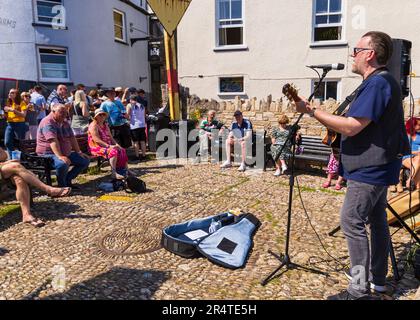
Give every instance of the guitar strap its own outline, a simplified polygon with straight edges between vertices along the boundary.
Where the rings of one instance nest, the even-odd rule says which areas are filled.
[[[352,101],[354,100],[358,93],[360,89],[367,79],[368,79],[372,76],[380,73],[386,70],[387,70],[384,66],[383,68],[379,68],[377,69],[368,76],[356,89],[353,93],[346,97],[345,101],[333,112],[334,115],[338,115],[341,116],[347,108]]]

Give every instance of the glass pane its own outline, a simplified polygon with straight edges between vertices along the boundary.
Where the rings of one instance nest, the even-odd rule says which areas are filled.
[[[243,28],[241,27],[239,28],[220,28],[219,31],[219,44],[220,46],[227,45],[239,45],[243,44]]]
[[[65,70],[59,71],[61,70],[48,70],[42,69],[41,71],[43,79],[44,78],[58,78],[67,79],[68,77],[68,72]]]
[[[123,16],[120,14],[116,12],[114,12],[114,24],[116,24],[122,26],[123,24]]]
[[[317,16],[316,19],[316,24],[324,24],[328,23],[328,16],[324,15],[325,16]]]
[[[46,63],[42,63],[41,66],[42,69],[60,70],[67,70],[67,65],[63,64],[58,64]]]
[[[325,82],[318,90],[315,94],[314,97],[316,99],[321,99],[319,100],[324,101],[325,91]],[[318,82],[314,82],[313,92],[315,90],[318,84]]]
[[[121,39],[125,39],[123,37],[123,29],[121,27],[115,26],[114,27],[114,32],[115,38]]]
[[[54,5],[55,4],[50,4],[46,5],[38,5],[37,9],[38,11],[38,15],[40,16],[44,16],[53,17],[57,15],[59,13],[52,13],[52,9]]]
[[[341,15],[330,15],[329,18],[329,23],[341,23]]]
[[[330,10],[328,11],[333,12],[341,12],[342,1],[340,0],[330,0]]]
[[[316,13],[327,13],[328,11],[328,0],[316,0]]]
[[[237,77],[233,78],[221,78],[220,81],[220,92],[223,93],[228,93],[232,92],[233,93],[237,93],[244,92],[244,81],[243,77]]]
[[[42,54],[41,57],[41,63],[47,63],[58,64],[62,64],[66,65],[67,63],[67,61],[66,56],[54,55],[48,55]]]
[[[341,40],[341,27],[327,27],[323,28],[315,28],[314,42],[315,41],[326,41],[337,40]]]
[[[219,0],[219,19],[230,19],[230,2],[227,0]]]
[[[43,22],[48,22],[48,23],[52,22],[52,20],[53,18],[42,17],[38,17],[38,21]]]
[[[338,83],[336,82],[327,82],[326,85],[326,99],[333,98],[331,99],[337,100],[337,91]]]
[[[232,17],[230,18],[235,19],[242,18],[242,0],[232,0]]]

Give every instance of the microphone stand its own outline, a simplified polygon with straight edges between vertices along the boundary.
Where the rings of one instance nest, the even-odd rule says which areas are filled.
[[[289,135],[286,140],[277,156],[274,160],[275,164],[289,141],[290,141],[292,145],[291,172],[289,180],[289,192],[288,209],[287,228],[286,239],[285,252],[280,254],[280,256],[269,250],[267,251],[282,263],[271,273],[265,279],[261,281],[261,285],[264,286],[271,280],[278,271],[285,267],[285,271],[292,269],[301,269],[310,272],[327,276],[325,272],[299,265],[291,261],[289,254],[289,248],[291,228],[292,207],[294,183],[295,181],[295,162],[296,140],[296,135],[299,128],[298,124],[305,113],[301,113],[295,123],[291,126]],[[314,91],[308,99],[308,102],[312,100],[314,96],[318,91],[327,74],[331,69],[325,68],[317,86]],[[314,68],[310,68],[315,71],[319,74]]]

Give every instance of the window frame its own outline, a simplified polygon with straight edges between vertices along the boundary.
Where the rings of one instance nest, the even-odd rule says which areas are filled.
[[[336,101],[338,102],[341,101],[341,95],[342,83],[342,79],[340,78],[329,78],[322,81],[325,88],[328,82],[337,82],[337,97]],[[311,82],[311,92],[313,92],[315,83],[320,81],[318,80],[320,79],[312,79]],[[326,96],[327,91],[325,89],[324,91],[324,96],[322,101],[321,102],[321,103],[327,101]],[[315,97],[314,95],[314,99],[317,99],[316,95]]]
[[[67,47],[47,46],[37,46],[38,71],[39,75],[39,81],[44,82],[61,82],[66,83],[70,82],[70,67],[69,54],[69,50]],[[65,50],[66,52],[67,72],[68,77],[66,78],[47,78],[43,77],[42,69],[41,54],[40,50],[42,49],[46,49],[51,50],[57,49],[55,50]]]
[[[241,49],[247,49],[246,40],[246,34],[245,27],[246,23],[245,18],[245,0],[240,0],[241,2],[242,18],[240,19],[220,19],[219,2],[223,0],[215,0],[215,38],[216,42],[215,43],[215,51]],[[242,44],[226,45],[220,45],[219,31],[222,27],[224,29],[231,28],[236,27],[242,27]],[[238,21],[242,20],[242,24],[236,24],[228,26],[220,26],[220,21]],[[227,0],[230,2],[233,0]]]
[[[56,5],[60,5],[64,7],[64,4],[65,0],[60,0],[62,4],[58,4],[54,1],[46,0],[33,0],[34,15],[34,19],[35,23],[39,25],[52,26],[53,24],[52,22],[48,22],[42,21],[39,20],[38,5],[38,1],[41,1],[55,4]],[[42,16],[45,17],[47,16]]]
[[[244,75],[235,75],[229,76],[231,75],[226,75],[224,76],[220,76],[216,79],[218,79],[217,84],[217,95],[220,96],[241,96],[246,95],[245,84],[246,86],[245,77]],[[243,80],[243,91],[241,92],[221,92],[221,80],[227,78],[242,78]]]
[[[345,35],[346,35],[346,20],[347,4],[347,0],[342,0],[341,7],[341,11],[333,13],[329,11],[327,13],[317,14],[316,11],[317,0],[312,0],[312,21],[311,42],[311,46],[319,46],[338,45],[342,44],[346,46],[347,42]],[[315,29],[323,27],[341,27],[341,39],[320,41],[315,41]],[[316,16],[327,16],[335,14],[341,14],[341,23],[336,23],[316,24]],[[328,7],[330,3],[330,0],[328,0]],[[329,10],[329,6],[328,9]]]
[[[113,20],[114,36],[114,40],[118,42],[127,43],[127,29],[126,16],[125,12],[122,11],[118,9],[114,8],[113,11]],[[114,13],[120,14],[122,16],[123,20],[123,25],[120,27],[122,27],[123,39],[121,39],[115,36],[115,32],[116,22],[114,18]]]

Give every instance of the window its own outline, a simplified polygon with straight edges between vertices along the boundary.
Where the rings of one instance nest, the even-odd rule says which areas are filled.
[[[55,21],[62,24],[62,21],[56,21],[60,19],[60,15],[64,15],[63,8],[58,6],[63,6],[63,0],[36,0],[36,22],[50,25]]]
[[[323,82],[323,83],[314,97],[316,99],[320,99],[321,101],[325,101],[331,98],[335,100],[339,100],[338,92],[339,88],[339,81],[337,80],[328,80]],[[318,81],[314,81],[313,84],[313,90],[315,89],[318,84]]]
[[[314,0],[315,8],[313,39],[314,42],[333,41],[342,40],[342,33],[343,25],[342,21],[343,17],[342,4],[342,0]]]
[[[125,15],[124,13],[117,10],[113,10],[114,22],[114,35],[116,40],[126,42],[126,32],[125,19]]]
[[[244,77],[222,77],[224,78],[219,78],[219,93],[222,94],[228,94],[232,93],[239,94],[243,94],[244,92]]]
[[[244,38],[243,34],[244,29],[243,16],[243,0],[216,0],[217,8],[216,10],[217,14],[217,47],[225,46],[244,45]]]
[[[42,81],[69,81],[69,68],[67,50],[60,48],[39,48],[39,57],[40,73],[40,77]]]

